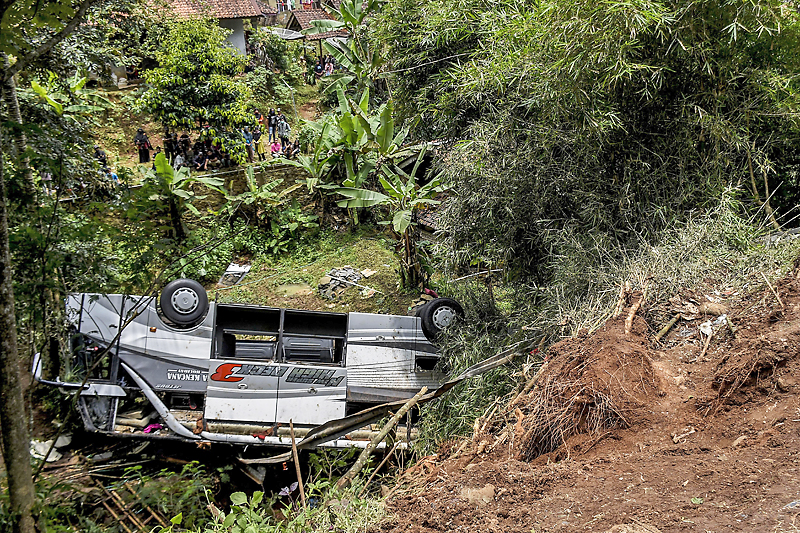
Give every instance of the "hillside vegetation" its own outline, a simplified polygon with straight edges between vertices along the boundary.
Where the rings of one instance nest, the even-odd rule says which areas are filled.
[[[272,532],[327,531],[718,531],[791,531],[800,486],[794,473],[799,386],[792,377],[798,354],[800,155],[800,14],[794,5],[776,0],[511,1],[384,0],[325,2],[329,18],[313,22],[305,35],[339,31],[339,41],[285,40],[248,21],[249,55],[238,54],[211,12],[181,18],[139,0],[61,0],[43,3],[14,0],[1,4],[0,196],[0,430],[3,458],[0,532],[119,530]],[[261,488],[239,471],[230,449],[140,447],[95,440],[78,430],[72,398],[40,389],[27,377],[33,353],[41,353],[45,379],[71,375],[73,333],[62,302],[73,291],[156,295],[171,279],[196,278],[218,301],[340,312],[411,313],[419,297],[447,296],[462,302],[466,316],[438,337],[439,369],[453,375],[499,352],[515,353],[513,362],[471,379],[412,413],[414,446],[372,458],[359,475],[341,477],[356,460],[353,451],[303,453],[297,474],[290,462],[269,471]],[[329,300],[316,288],[332,267],[371,271],[360,286]],[[52,465],[30,457],[30,441],[75,431],[73,449]],[[288,140],[273,153],[252,132],[270,134],[258,115],[282,108]],[[251,267],[243,282],[230,288],[216,283],[231,262]],[[108,65],[128,66],[131,86],[113,88]],[[313,70],[319,52],[333,61],[326,75]],[[121,519],[108,505],[124,494]],[[154,521],[137,525],[137,513]]]

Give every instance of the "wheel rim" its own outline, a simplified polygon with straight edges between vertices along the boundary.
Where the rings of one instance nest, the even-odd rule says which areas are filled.
[[[452,323],[456,316],[455,309],[448,306],[444,306],[434,310],[432,317],[432,322],[438,330],[444,330]]]
[[[196,291],[190,288],[181,288],[176,290],[171,299],[172,307],[176,312],[182,315],[188,315],[194,312],[198,308],[199,302],[199,297]]]

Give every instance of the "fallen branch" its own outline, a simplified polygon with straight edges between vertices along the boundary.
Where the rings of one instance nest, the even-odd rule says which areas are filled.
[[[337,483],[337,488],[343,489],[349,486],[354,478],[366,464],[369,457],[377,447],[379,443],[383,441],[391,430],[399,421],[428,391],[428,387],[423,387],[417,394],[405,403],[363,450],[355,463],[345,475],[341,477]]]
[[[736,339],[737,329],[733,324],[730,318],[731,317],[726,317],[726,324],[735,340]]]
[[[540,367],[536,374],[526,384],[523,389],[508,405],[505,411],[506,413],[510,412],[513,407],[520,401],[522,397],[528,394],[538,382],[543,374],[548,365],[549,361],[546,360]]]
[[[681,313],[679,313],[674,317],[659,331],[655,337],[655,342],[659,342],[669,331],[681,317]]]
[[[358,287],[369,290],[373,290],[378,293],[385,295],[385,293],[377,289],[346,280],[338,277],[329,275],[330,279]]]
[[[492,420],[495,413],[499,404],[499,397],[492,405],[487,415],[479,417],[475,420],[473,431],[473,436],[472,440],[475,441],[479,435],[484,431]]]
[[[639,309],[644,301],[646,297],[647,291],[647,286],[646,284],[642,291],[642,295],[638,301],[632,305],[625,321],[625,334],[627,335],[631,332],[634,317],[636,313]]]
[[[770,283],[766,276],[763,272],[760,272],[770,290],[776,298],[781,307],[781,308],[785,308],[784,304],[781,299],[780,297]]]
[[[482,271],[474,273],[458,278],[449,281],[451,282],[455,282],[459,281],[473,277],[485,274],[489,274],[498,272],[502,272],[502,269],[492,269],[490,270]]]
[[[294,430],[293,422],[290,418],[290,434],[292,446],[292,451],[295,465],[296,469],[296,473],[298,485],[299,491],[300,489],[301,501],[304,509],[307,508],[302,477],[301,470],[299,462]]]
[[[696,429],[694,427],[690,427],[687,432],[683,433],[684,434],[678,435],[673,433],[672,435],[672,439],[675,444],[678,444],[684,439],[690,435],[696,433]]]
[[[400,442],[396,442],[391,449],[386,455],[382,461],[372,473],[356,497],[360,498],[369,485],[370,483],[377,473],[392,456],[392,455],[397,448]]]
[[[710,344],[711,339],[713,335],[713,329],[710,334],[708,336],[705,343],[703,348],[700,354],[695,360],[695,361],[703,358],[707,351]]]
[[[142,501],[138,494],[129,482],[125,481],[123,485],[134,497],[138,499],[141,505],[158,521],[161,526],[165,528],[169,527],[169,523],[162,516],[147,505]],[[216,513],[219,513],[218,509]]]

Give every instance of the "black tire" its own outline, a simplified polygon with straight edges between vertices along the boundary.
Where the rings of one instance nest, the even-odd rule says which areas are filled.
[[[161,292],[160,305],[163,315],[172,322],[181,326],[188,326],[196,324],[206,314],[208,307],[208,296],[206,290],[199,282],[189,279],[178,279],[167,284]]]
[[[418,312],[418,316],[420,316],[422,328],[425,335],[429,340],[434,340],[440,332],[447,328],[458,318],[464,318],[464,313],[463,308],[456,300],[449,298],[437,298],[424,305]]]

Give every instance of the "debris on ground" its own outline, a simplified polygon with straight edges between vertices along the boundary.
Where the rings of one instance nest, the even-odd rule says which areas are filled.
[[[431,301],[435,299],[435,297],[429,294],[423,292],[412,302],[408,308],[408,316],[417,316],[420,309],[426,304]]]
[[[235,262],[231,262],[221,277],[218,283],[218,286],[223,287],[230,287],[239,284],[251,268],[251,263],[245,263],[239,264]]]
[[[319,279],[318,286],[318,290],[321,297],[331,300],[338,299],[349,287],[359,287],[360,283],[364,276],[361,272],[348,265],[343,267],[331,269],[327,275]]]
[[[72,443],[72,436],[68,434],[64,435],[60,435],[55,441],[52,439],[46,441],[42,441],[35,439],[31,441],[31,445],[30,452],[32,457],[40,460],[44,460],[49,463],[59,461],[63,455],[59,450],[66,448]]]

